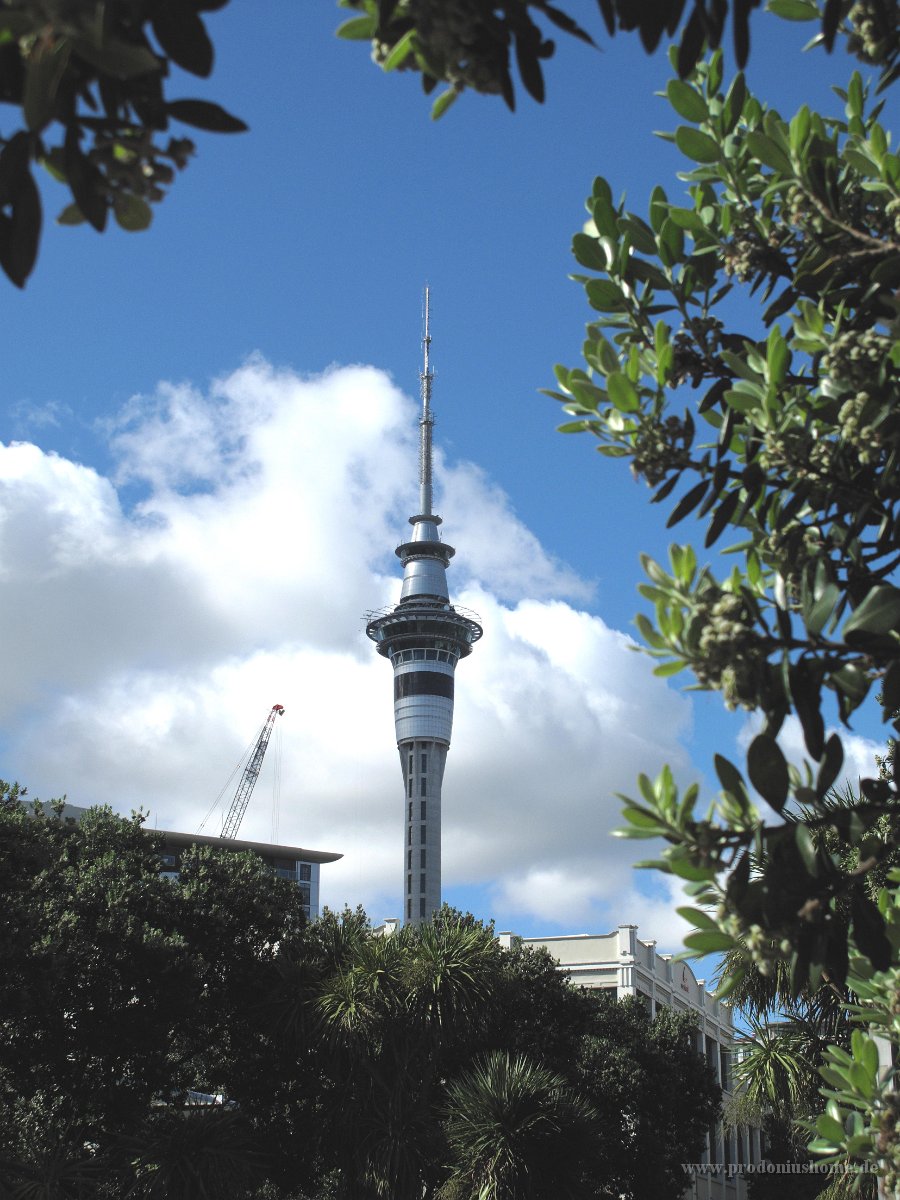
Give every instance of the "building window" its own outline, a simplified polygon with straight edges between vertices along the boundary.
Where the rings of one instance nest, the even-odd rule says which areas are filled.
[[[420,875],[420,885],[419,890],[421,894],[424,894],[426,890],[426,878],[424,870]]]
[[[423,873],[426,867],[426,849],[422,848],[420,851],[420,868]],[[424,891],[424,874],[423,876],[422,886]]]
[[[411,751],[408,755],[408,775],[412,775],[413,771],[413,754]]]
[[[453,700],[454,692],[454,681],[453,676],[442,673],[426,670],[417,670],[397,675],[394,679],[394,701],[417,695],[442,696]]]
[[[408,873],[407,880],[407,891],[410,895],[412,891],[412,875]]]
[[[420,843],[424,846],[426,839],[426,827],[423,823],[420,828]]]
[[[424,920],[426,915],[426,901],[423,895],[420,899],[420,918]]]
[[[413,777],[411,774],[408,778],[408,794],[411,798],[413,794]]]
[[[425,821],[426,819],[426,801],[422,800],[420,803],[420,820]]]
[[[421,773],[425,774],[427,770],[427,755],[424,751],[421,755]]]
[[[305,882],[310,882],[312,873],[311,864],[307,863],[300,863],[298,866],[298,880]]]
[[[426,793],[426,777],[422,776],[420,783],[420,795],[425,797]]]
[[[412,844],[412,826],[410,825],[408,829],[408,845],[411,846]]]
[[[412,852],[410,848],[408,851],[408,870],[411,870],[412,866]]]
[[[731,1091],[731,1060],[729,1048],[720,1045],[720,1055],[721,1085],[724,1090]]]
[[[411,801],[408,807],[408,820],[411,822],[413,819],[413,811],[412,813],[413,806]]]
[[[411,919],[412,911],[412,900],[408,898],[407,903],[407,920]]]

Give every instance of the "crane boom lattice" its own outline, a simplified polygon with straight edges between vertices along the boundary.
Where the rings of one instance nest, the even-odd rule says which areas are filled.
[[[251,756],[244,771],[222,828],[221,838],[235,839],[238,832],[259,774],[276,718],[284,713],[284,706],[277,704],[272,707],[261,731]]]

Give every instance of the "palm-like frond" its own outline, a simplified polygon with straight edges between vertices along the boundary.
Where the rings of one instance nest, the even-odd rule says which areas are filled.
[[[747,1103],[763,1111],[768,1109],[781,1118],[790,1120],[797,1116],[805,1116],[815,1105],[820,1080],[817,1069],[820,1056],[810,1044],[811,1032],[801,1024],[765,1025],[753,1023],[753,1039],[748,1043],[744,1055],[735,1067],[735,1075]]]
[[[237,1200],[244,1197],[260,1179],[260,1163],[253,1147],[252,1134],[246,1119],[234,1109],[211,1107],[192,1110],[170,1109],[156,1116],[142,1139],[131,1139],[122,1149],[132,1162],[134,1178],[127,1197],[142,1200]]]
[[[456,1167],[444,1193],[490,1200],[545,1200],[593,1194],[588,1179],[591,1154],[601,1135],[598,1118],[590,1106],[566,1085],[562,1078],[522,1056],[494,1052],[447,1086],[447,1134]]]
[[[361,1037],[365,1039],[376,1036],[379,1022],[389,1015],[392,1008],[404,1002],[407,965],[403,939],[396,937],[367,939],[359,944],[352,965],[340,970],[325,982],[317,1004],[323,1020],[333,1038]]]
[[[496,979],[497,954],[493,935],[489,929],[468,926],[461,922],[444,922],[421,927],[415,959],[415,972],[411,981],[411,998],[424,1016],[442,1026],[470,1018],[486,1000]]]

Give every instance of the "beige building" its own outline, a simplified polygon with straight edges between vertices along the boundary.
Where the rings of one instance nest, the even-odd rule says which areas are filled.
[[[500,944],[510,948],[514,943],[548,950],[575,985],[591,988],[615,989],[617,998],[637,996],[653,1016],[659,1006],[690,1014],[697,1023],[697,1050],[705,1056],[727,1098],[732,1090],[732,1067],[735,1051],[735,1034],[730,1006],[715,999],[687,963],[674,961],[672,955],[657,953],[656,942],[638,939],[636,925],[621,925],[607,935],[579,934],[523,939],[512,933],[500,933]],[[739,1176],[739,1167],[753,1166],[761,1160],[760,1132],[750,1127],[725,1131],[720,1122],[707,1136],[707,1147],[700,1164],[687,1164],[685,1200],[746,1200],[746,1184]]]

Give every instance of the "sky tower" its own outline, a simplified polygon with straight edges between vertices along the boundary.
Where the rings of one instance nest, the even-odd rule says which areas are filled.
[[[394,679],[394,721],[404,783],[405,836],[404,841],[404,920],[415,925],[428,920],[441,905],[441,786],[452,729],[455,668],[459,659],[468,655],[483,631],[473,614],[450,605],[446,574],[454,549],[439,538],[440,517],[432,512],[432,436],[434,419],[430,410],[433,374],[430,364],[430,316],[429,291],[426,287],[423,347],[424,366],[420,374],[422,409],[420,420],[419,465],[420,498],[418,514],[410,517],[412,536],[394,551],[403,565],[402,597],[396,606],[368,615],[367,634],[376,644],[378,652],[392,662]]]

